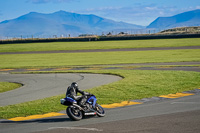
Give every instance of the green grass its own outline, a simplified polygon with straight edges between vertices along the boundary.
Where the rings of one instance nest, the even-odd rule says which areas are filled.
[[[96,49],[111,49],[130,48],[137,48],[156,47],[171,47],[190,46],[200,46],[200,38],[186,38],[184,39],[165,39],[145,40],[137,40],[117,41],[104,41],[84,42],[61,42],[41,43],[34,43],[14,44],[0,44],[0,52],[15,52],[34,51],[45,51],[64,50],[77,50]]]
[[[2,82],[0,82],[0,93],[8,91],[21,87],[23,85],[16,83]]]
[[[80,53],[67,53],[45,54],[24,54],[14,55],[16,54],[10,55],[1,55],[0,58],[0,68],[20,68],[41,67],[52,67],[73,66],[90,65],[111,64],[135,63],[143,63],[164,62],[179,62],[196,61],[200,61],[200,50],[198,49],[194,49],[190,50],[166,50],[148,51],[144,51],[112,52],[102,52]]]
[[[130,70],[87,70],[83,71],[64,71],[67,72],[82,72],[99,73],[119,75],[125,78],[120,81],[94,88],[87,91],[96,95],[98,99],[98,104],[107,104],[124,101],[129,100],[139,99],[162,95],[167,94],[181,92],[195,89],[200,87],[200,73],[194,72],[172,71],[152,71]],[[4,119],[16,117],[21,116],[25,116],[37,114],[42,114],[54,111],[58,111],[65,110],[67,107],[60,104],[60,99],[64,97],[65,92],[63,92],[63,95],[56,96],[43,99],[19,104],[2,107],[0,107],[0,119]]]

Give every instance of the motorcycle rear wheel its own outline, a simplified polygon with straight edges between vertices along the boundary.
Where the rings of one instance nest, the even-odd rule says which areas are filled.
[[[83,117],[83,115],[82,110],[81,112],[78,108],[70,106],[66,109],[67,116],[68,115],[71,120],[78,121],[82,119]]]

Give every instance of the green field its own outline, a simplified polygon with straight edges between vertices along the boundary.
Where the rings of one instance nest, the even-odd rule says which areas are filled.
[[[1,63],[0,68],[31,68],[38,67],[36,68],[48,67],[46,68],[55,67],[80,66],[89,65],[115,64],[132,63],[143,63],[164,62],[181,62],[196,61],[200,61],[200,50],[198,49],[193,49],[191,50],[168,50],[146,51],[131,51],[125,52],[127,51],[119,52],[100,52],[78,53],[67,53],[45,54],[23,54],[15,55],[17,54],[0,55],[0,59]]]
[[[138,48],[157,47],[171,47],[190,46],[200,46],[200,38],[186,38],[184,39],[165,39],[145,40],[137,40],[117,41],[103,41],[83,42],[61,42],[41,43],[33,43],[13,44],[0,44],[0,52],[16,52],[35,51],[48,51],[67,50],[79,50],[98,49],[112,49],[131,48]]]
[[[141,51],[104,52],[76,53],[37,54],[10,54],[0,55],[0,68],[52,68],[89,66],[105,64],[142,63],[167,62],[200,62],[200,49],[189,49],[187,50],[163,50]],[[118,75],[125,78],[117,82],[90,89],[89,92],[96,95],[100,104],[107,104],[129,100],[139,99],[179,92],[200,88],[200,73],[196,72],[172,71],[159,71],[137,70],[123,70],[116,69],[112,70],[98,70],[56,71],[59,72],[67,72],[102,73]],[[22,44],[6,44],[0,45],[1,52],[9,52],[38,51],[59,50],[104,49],[116,48],[159,47],[197,46],[200,46],[200,38],[193,38],[191,39],[175,39],[143,40],[121,41],[85,42],[68,42],[44,43]],[[66,107],[61,105],[59,100],[64,97],[64,91],[62,95],[43,99],[15,105],[0,107],[0,118],[10,118],[20,116],[26,116],[30,115],[48,113],[48,112],[64,110]]]
[[[14,83],[4,82],[0,82],[0,93],[12,90],[18,88],[22,86],[21,84]]]

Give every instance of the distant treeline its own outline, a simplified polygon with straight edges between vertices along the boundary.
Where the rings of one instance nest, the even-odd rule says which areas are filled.
[[[200,38],[200,34],[142,34],[140,35],[131,35],[113,36],[96,36],[76,37],[58,38],[43,38],[25,39],[16,39],[0,40],[0,44],[5,44],[22,43],[29,43],[46,42],[78,42],[95,41],[103,41],[120,40],[137,40],[154,39],[167,39],[184,38]]]

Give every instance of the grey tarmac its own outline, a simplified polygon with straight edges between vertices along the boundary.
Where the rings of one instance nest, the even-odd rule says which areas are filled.
[[[142,51],[157,50],[171,50],[186,49],[200,49],[200,46],[183,46],[179,47],[155,47],[139,48],[128,48],[112,49],[100,49],[78,50],[66,50],[50,51],[35,51],[19,52],[0,52],[0,55],[7,54],[41,54],[56,53],[80,53],[84,52],[82,53],[89,52],[109,52],[124,51]]]
[[[80,121],[71,121],[67,116],[67,115],[55,117],[16,122],[12,121],[2,121],[0,125],[1,130],[0,132],[4,133],[8,133],[12,132],[19,133],[33,132],[38,133],[50,133],[57,132],[55,133],[68,132],[103,132],[107,133],[122,132],[128,132],[151,133],[191,133],[198,133],[200,128],[199,129],[200,113],[200,95],[195,95],[191,96],[174,99],[166,99],[161,101],[145,103],[145,104],[124,107],[112,109],[106,109],[106,116],[101,118],[98,117],[86,118]]]
[[[117,81],[122,79],[121,77],[117,76],[101,74],[86,74],[70,73],[64,74],[59,73],[51,74],[11,74],[8,73],[4,74],[0,74],[0,81],[12,82],[16,82],[25,85],[15,90],[4,92],[5,93],[0,93],[0,106],[4,106],[9,105],[26,102],[44,98],[58,95],[63,94],[65,94],[67,87],[73,82],[77,82],[82,90],[87,89],[88,89],[106,84]]]

